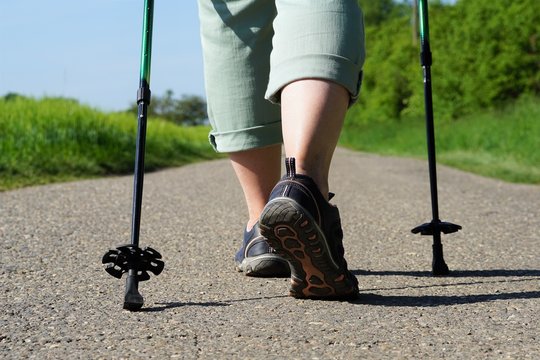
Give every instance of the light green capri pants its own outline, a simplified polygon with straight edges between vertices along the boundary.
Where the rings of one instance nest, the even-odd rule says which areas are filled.
[[[332,81],[342,85],[350,92],[352,104],[358,95],[364,59],[364,41],[363,18],[356,0],[198,0],[209,120],[212,127],[209,138],[217,152],[234,152],[282,143],[280,107],[279,106],[281,89],[291,82],[302,79],[322,79]]]

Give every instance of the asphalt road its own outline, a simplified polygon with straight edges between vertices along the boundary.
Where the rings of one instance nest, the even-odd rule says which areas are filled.
[[[446,261],[453,272],[450,277],[431,277],[431,237],[410,234],[413,227],[431,219],[426,162],[338,151],[332,168],[331,189],[343,217],[347,260],[361,284],[361,298],[354,302],[296,300],[287,296],[288,279],[248,278],[234,270],[233,255],[240,244],[245,217],[242,194],[226,159],[148,174],[145,183],[141,244],[152,246],[164,255],[166,266],[162,274],[140,285],[146,302],[143,312],[132,313],[121,309],[125,281],[111,278],[103,269],[100,258],[109,249],[129,242],[132,177],[117,177],[37,187],[0,193],[0,358],[73,359],[143,359],[288,358],[309,359],[412,358],[479,359],[538,359],[540,355],[540,186],[512,185],[439,166],[440,211],[442,219],[463,225],[463,231],[443,237]]]

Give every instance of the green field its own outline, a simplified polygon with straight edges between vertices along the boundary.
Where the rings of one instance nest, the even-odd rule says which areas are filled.
[[[53,98],[39,100],[22,97],[8,99],[0,99],[0,191],[30,185],[110,175],[133,173],[137,120],[135,115],[122,113],[106,113],[81,105],[77,101]],[[218,156],[210,146],[207,140],[208,127],[182,127],[157,119],[150,119],[148,123],[146,169],[150,171],[171,166],[178,166],[195,161],[215,158]]]
[[[453,120],[436,122],[437,159],[441,163],[478,174],[511,182],[540,184],[540,99],[532,97],[524,97],[515,103],[504,108],[480,113]],[[352,125],[354,119],[349,119],[341,137],[341,145],[357,150],[387,155],[426,158],[426,136],[424,119],[418,118],[413,120],[379,122],[360,125]],[[354,110],[350,116],[354,116]]]

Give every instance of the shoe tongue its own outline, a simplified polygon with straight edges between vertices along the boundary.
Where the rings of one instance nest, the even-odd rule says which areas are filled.
[[[286,158],[285,161],[286,173],[287,177],[292,177],[296,176],[295,159],[294,157],[289,157],[291,158]]]

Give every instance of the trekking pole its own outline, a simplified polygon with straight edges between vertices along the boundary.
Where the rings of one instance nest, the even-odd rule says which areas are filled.
[[[432,95],[431,74],[432,56],[430,48],[428,13],[428,7],[427,0],[418,0],[418,7],[421,44],[421,63],[423,70],[424,87],[426,122],[427,142],[429,173],[431,196],[432,214],[433,218],[431,222],[420,225],[412,230],[413,233],[419,233],[422,235],[433,235],[433,251],[432,274],[435,276],[445,275],[449,274],[449,270],[443,256],[443,246],[441,240],[441,232],[445,234],[456,232],[462,228],[461,226],[447,222],[442,222],[439,218],[436,166],[435,142],[433,112]]]
[[[140,82],[137,94],[138,114],[138,124],[135,163],[132,215],[131,244],[118,247],[114,250],[110,250],[103,256],[102,263],[108,264],[105,270],[114,277],[121,278],[123,274],[127,272],[125,295],[123,308],[132,311],[137,311],[143,306],[144,300],[138,289],[139,282],[150,279],[149,271],[156,275],[160,274],[164,267],[164,262],[160,260],[162,256],[155,250],[149,247],[143,249],[139,248],[139,242],[141,215],[141,208],[143,192],[144,168],[145,149],[148,106],[150,102],[151,94],[149,85],[150,81],[152,35],[154,0],[144,0],[143,28],[140,75]]]

